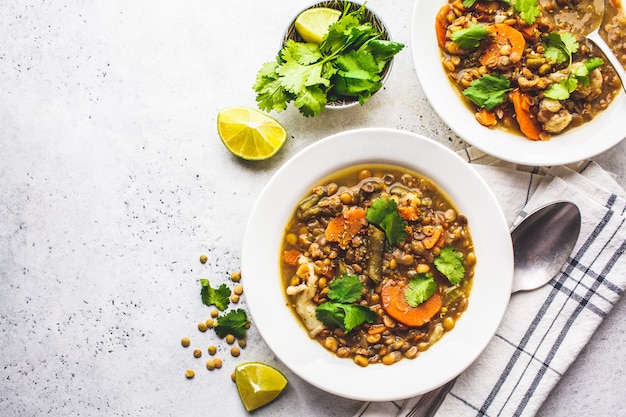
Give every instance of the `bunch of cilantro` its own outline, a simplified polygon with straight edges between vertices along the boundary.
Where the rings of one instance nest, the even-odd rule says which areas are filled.
[[[340,19],[330,27],[321,44],[297,42],[289,39],[280,50],[275,61],[265,63],[259,71],[253,88],[257,93],[256,100],[260,109],[268,112],[273,110],[280,112],[286,109],[288,103],[292,101],[302,114],[308,117],[320,114],[327,102],[335,101],[341,97],[358,98],[360,105],[364,104],[372,95],[382,87],[381,74],[388,61],[405,46],[401,43],[380,39],[381,34],[370,23],[365,21],[364,6],[353,12],[348,13],[347,5]]]

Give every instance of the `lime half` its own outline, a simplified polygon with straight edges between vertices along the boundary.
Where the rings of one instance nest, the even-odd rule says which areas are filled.
[[[258,362],[247,362],[237,366],[235,370],[235,382],[241,399],[247,411],[251,411],[261,407],[269,403],[278,397],[287,385],[288,381],[282,373],[269,365]]]
[[[320,44],[327,33],[330,25],[338,21],[341,15],[340,10],[329,8],[322,7],[318,8],[307,9],[298,15],[295,22],[295,28],[302,38],[307,42]]]
[[[245,107],[230,107],[218,111],[217,126],[219,137],[230,152],[239,157],[248,160],[265,160],[276,154],[283,146],[287,137],[287,131],[277,120],[257,110]]]

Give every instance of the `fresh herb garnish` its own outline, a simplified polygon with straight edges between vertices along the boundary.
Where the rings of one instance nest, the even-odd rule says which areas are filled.
[[[434,263],[437,270],[447,277],[450,283],[454,285],[459,284],[465,276],[465,269],[463,265],[463,257],[462,253],[458,252],[451,246],[448,246],[441,249],[440,254],[434,259]]]
[[[456,43],[460,48],[465,49],[472,49],[476,48],[480,45],[480,41],[487,35],[487,30],[483,25],[479,24],[474,24],[466,28],[461,29],[452,33],[451,37],[452,41]]]
[[[528,24],[531,25],[535,23],[536,19],[540,13],[539,5],[537,0],[514,0],[513,5],[514,11],[519,14],[522,19]],[[477,0],[463,0],[463,6],[466,8],[470,8],[475,4]],[[501,2],[506,4],[511,5],[511,0],[500,0]]]
[[[402,218],[397,209],[397,205],[395,200],[382,198],[377,198],[367,210],[366,213],[366,220],[371,223],[381,228],[385,233],[387,241],[393,246],[404,241],[406,234],[406,230],[405,229],[408,223]]]
[[[553,32],[549,34],[544,42],[545,49],[544,54],[546,58],[552,60],[558,64],[568,63],[568,75],[557,83],[553,84],[544,92],[544,96],[550,98],[557,100],[565,100],[569,98],[571,93],[577,89],[579,83],[586,85],[590,84],[589,74],[604,63],[602,59],[597,57],[589,59],[572,71],[573,55],[578,51],[579,45],[574,35],[568,32],[558,33]]]
[[[537,0],[514,0],[514,9],[525,22],[529,25],[534,24],[536,20],[540,13],[539,5]]]
[[[470,83],[470,86],[463,91],[463,95],[480,107],[484,107],[490,110],[503,103],[507,92],[511,90],[510,85],[510,81],[505,77],[501,75],[495,75],[485,74],[479,79],[475,80]]]
[[[216,290],[210,286],[209,280],[203,278],[200,279],[201,287],[201,297],[203,304],[208,306],[215,305],[218,309],[222,311],[226,309],[229,303],[229,298],[231,294],[231,290],[225,284],[221,284]]]
[[[412,307],[416,307],[431,297],[437,291],[437,285],[432,275],[428,273],[421,273],[415,275],[408,283],[405,293],[405,297],[408,305]]]
[[[321,44],[305,43],[288,40],[279,52],[276,61],[265,63],[257,74],[253,88],[257,93],[256,99],[260,110],[281,112],[286,109],[288,103],[292,101],[304,116],[314,116],[320,114],[327,102],[340,96],[357,97],[362,105],[371,95],[382,87],[380,74],[388,61],[405,46],[401,43],[379,39],[380,33],[368,22],[364,22],[364,5],[359,10],[349,13],[344,12],[341,18],[335,23],[331,25]]]
[[[363,283],[359,280],[357,275],[344,273],[342,276],[335,279],[329,284],[329,288],[328,297],[330,301],[323,303],[316,308],[316,317],[327,326],[334,327],[339,327],[347,333],[364,322],[373,323],[378,317],[377,313],[368,307],[358,304],[352,304],[362,298]]]
[[[227,334],[231,334],[238,339],[244,338],[246,334],[246,327],[249,322],[245,310],[238,309],[236,310],[232,310],[226,314],[218,317],[214,330],[219,337],[224,338]]]

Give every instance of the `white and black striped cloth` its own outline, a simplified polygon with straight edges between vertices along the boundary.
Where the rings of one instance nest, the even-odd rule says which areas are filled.
[[[515,225],[531,211],[547,203],[558,200],[570,200],[579,206],[583,220],[580,237],[568,261],[550,283],[537,290],[514,294],[502,323],[494,338],[477,361],[460,376],[438,411],[437,416],[533,416],[551,391],[626,289],[626,194],[606,171],[592,162],[546,169],[514,166],[483,155],[478,151],[471,149],[463,153],[494,191],[511,225]],[[389,403],[365,403],[356,415],[362,417],[405,415],[419,398]]]

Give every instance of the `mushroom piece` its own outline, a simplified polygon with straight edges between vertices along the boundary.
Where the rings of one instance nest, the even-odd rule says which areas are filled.
[[[293,298],[295,310],[302,320],[309,333],[310,337],[314,337],[318,334],[325,328],[323,323],[317,319],[316,314],[317,305],[312,301],[316,293],[316,288],[318,279],[314,270],[314,264],[306,256],[300,256],[299,261],[301,265],[305,264],[308,269],[306,280],[298,285],[286,287],[286,294]]]

